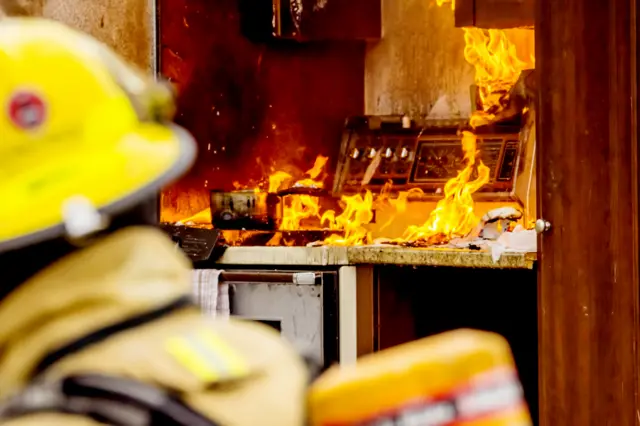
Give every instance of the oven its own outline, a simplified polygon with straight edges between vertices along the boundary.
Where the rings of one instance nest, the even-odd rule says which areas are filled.
[[[269,326],[276,330],[303,355],[321,366],[327,366],[338,361],[338,333],[337,302],[338,288],[337,271],[299,269],[250,269],[246,267],[225,266],[219,280],[229,285],[230,310],[233,316],[245,319],[260,322]]]

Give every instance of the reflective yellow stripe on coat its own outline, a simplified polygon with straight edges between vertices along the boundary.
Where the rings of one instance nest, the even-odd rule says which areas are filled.
[[[213,330],[201,330],[195,332],[169,338],[166,344],[166,348],[170,355],[180,364],[203,381],[216,381],[234,379],[246,376],[249,371],[248,366],[244,358],[222,339]]]

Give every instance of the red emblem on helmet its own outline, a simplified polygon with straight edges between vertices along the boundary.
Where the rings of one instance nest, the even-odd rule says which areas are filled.
[[[46,105],[42,98],[31,92],[20,92],[13,95],[9,101],[8,110],[9,117],[12,123],[18,127],[25,130],[32,130],[37,128],[42,125],[46,117]]]

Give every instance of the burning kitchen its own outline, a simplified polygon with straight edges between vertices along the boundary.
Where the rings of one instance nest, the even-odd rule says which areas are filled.
[[[527,397],[536,412],[537,384],[536,234],[549,226],[536,216],[534,33],[519,22],[489,29],[460,24],[460,9],[466,3],[353,0],[349,2],[268,0],[263,2],[225,1],[215,7],[204,1],[174,2],[159,0],[159,71],[179,87],[178,121],[195,134],[201,150],[192,174],[161,194],[161,224],[193,260],[196,269],[224,269],[220,279],[235,284],[230,313],[274,324],[285,336],[324,363],[353,361],[357,356],[440,331],[465,326],[495,330],[510,339],[522,373]]]

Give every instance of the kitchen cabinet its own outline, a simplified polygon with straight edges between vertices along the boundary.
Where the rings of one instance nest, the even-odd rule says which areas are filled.
[[[382,11],[381,0],[239,0],[239,4],[242,32],[248,38],[254,41],[260,42],[272,40],[293,40],[301,42],[318,41],[370,41],[380,39],[382,34],[381,15]]]
[[[533,27],[534,23],[535,7],[535,0],[456,0],[455,9],[455,26],[461,27],[497,28],[498,29],[524,27]]]

